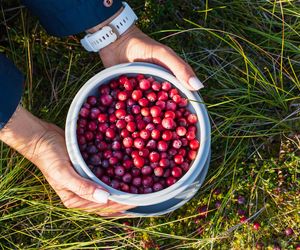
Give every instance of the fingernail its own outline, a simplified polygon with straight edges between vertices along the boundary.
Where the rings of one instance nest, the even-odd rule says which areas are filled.
[[[196,77],[191,77],[189,80],[189,85],[195,89],[196,90],[200,90],[198,89],[204,88],[204,86],[200,80]]]
[[[96,189],[93,194],[93,197],[97,202],[106,204],[108,202],[108,198],[110,194],[109,193],[105,191],[100,189]]]

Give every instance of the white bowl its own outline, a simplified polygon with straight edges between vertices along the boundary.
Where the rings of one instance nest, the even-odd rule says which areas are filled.
[[[104,70],[97,74],[85,83],[73,100],[67,115],[66,126],[66,143],[68,152],[72,163],[74,167],[80,175],[97,183],[103,187],[111,194],[109,199],[119,203],[138,206],[146,206],[160,203],[164,201],[172,198],[183,192],[193,183],[204,167],[210,152],[211,137],[210,124],[206,108],[202,100],[199,95],[186,89],[174,76],[164,69],[156,65],[145,63],[130,63],[128,64],[121,64]],[[99,86],[107,83],[111,80],[121,75],[127,75],[132,76],[139,74],[143,74],[147,76],[151,76],[160,81],[168,81],[181,91],[190,101],[188,108],[198,116],[197,131],[197,136],[200,140],[200,146],[196,157],[187,173],[173,185],[160,191],[148,194],[133,194],[120,191],[109,186],[98,179],[89,168],[82,157],[78,146],[76,132],[78,116],[80,109],[88,96],[96,94]]]

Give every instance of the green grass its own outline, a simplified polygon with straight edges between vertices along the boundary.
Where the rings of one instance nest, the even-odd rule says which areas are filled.
[[[29,162],[1,143],[0,158],[0,243],[1,249],[81,249],[85,248],[118,249],[255,249],[257,243],[263,243],[266,250],[278,245],[283,249],[294,249],[299,242],[300,202],[299,176],[300,148],[299,94],[300,86],[300,5],[298,1],[252,1],[244,0],[222,1],[153,1],[135,1],[131,1],[140,17],[139,25],[147,33],[171,47],[193,66],[197,74],[207,87],[201,92],[209,112],[212,125],[212,159],[208,175],[203,186],[192,200],[177,211],[162,217],[129,219],[130,227],[123,225],[124,219],[106,219],[93,215],[65,209],[40,172]],[[63,127],[68,109],[73,97],[85,81],[103,68],[97,56],[84,52],[75,38],[59,39],[48,36],[35,18],[13,1],[6,1],[1,8],[0,47],[27,75],[26,85],[23,100],[24,106],[37,116]],[[249,223],[241,224],[238,209],[244,209]],[[208,207],[207,217],[200,219],[198,209],[204,206]],[[286,237],[284,231],[288,226],[294,229],[294,236]],[[246,197],[245,204],[239,205],[236,198],[240,195]],[[255,220],[262,225],[258,231],[252,230]],[[217,201],[222,202],[219,210],[214,206]],[[214,194],[216,189],[222,192],[218,195]]]

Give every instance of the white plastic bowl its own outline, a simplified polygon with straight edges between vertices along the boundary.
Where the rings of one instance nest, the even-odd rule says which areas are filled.
[[[174,76],[164,69],[156,65],[145,63],[131,63],[127,64],[121,64],[104,70],[97,74],[85,83],[83,87],[79,90],[72,103],[68,112],[66,123],[66,143],[68,152],[72,163],[74,167],[80,175],[97,183],[103,187],[111,194],[109,199],[119,203],[137,206],[145,206],[157,204],[163,202],[172,198],[183,192],[195,181],[204,167],[210,152],[211,137],[210,124],[206,108],[202,100],[199,95],[184,88],[183,86]],[[127,75],[132,76],[139,74],[143,74],[147,76],[152,76],[156,79],[162,81],[168,81],[181,91],[190,101],[188,109],[197,114],[198,119],[197,128],[197,136],[200,140],[200,146],[195,160],[187,173],[173,185],[160,191],[148,194],[131,194],[114,189],[101,181],[96,177],[86,164],[82,157],[78,146],[76,132],[78,116],[80,109],[88,96],[96,94],[97,90],[100,85],[105,84],[121,75]]]

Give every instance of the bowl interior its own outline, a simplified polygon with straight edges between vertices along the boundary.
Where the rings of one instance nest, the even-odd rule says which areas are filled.
[[[154,200],[158,202],[162,200],[166,197],[180,193],[190,184],[195,180],[195,172],[200,173],[206,162],[210,148],[210,127],[206,109],[199,96],[184,88],[176,78],[165,70],[159,67],[146,64],[134,64],[119,65],[105,70],[99,73],[89,80],[80,90],[77,94],[72,103],[68,114],[66,126],[66,134],[67,148],[72,162],[79,174],[96,182],[108,190],[111,194],[110,199],[118,202],[133,205],[146,205],[153,204]],[[76,130],[78,115],[81,107],[89,95],[96,95],[98,87],[124,74],[132,77],[138,74],[143,74],[150,78],[150,76],[159,81],[168,81],[178,89],[181,93],[184,96],[190,100],[188,107],[189,110],[197,114],[198,118],[197,129],[197,136],[200,140],[200,147],[198,151],[196,159],[192,163],[190,169],[186,174],[173,185],[155,193],[147,194],[132,194],[114,189],[97,178],[88,167],[82,157],[77,143]]]

